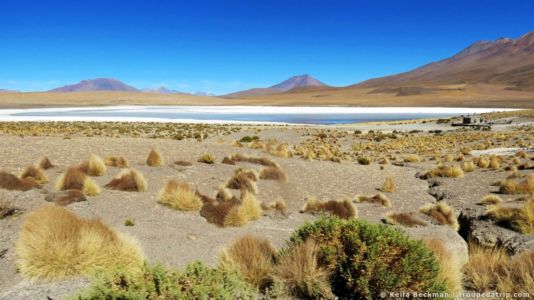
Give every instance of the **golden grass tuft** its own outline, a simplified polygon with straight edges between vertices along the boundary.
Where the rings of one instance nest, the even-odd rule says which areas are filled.
[[[458,260],[454,253],[445,246],[443,240],[435,238],[431,238],[424,241],[425,245],[431,250],[435,253],[437,259],[440,265],[439,277],[446,285],[449,293],[457,293],[463,291],[463,275],[462,270],[463,266]]]
[[[467,289],[479,292],[485,292],[492,291],[514,293],[521,292],[525,292],[531,295],[534,293],[534,250],[524,252],[511,258],[503,249],[497,248],[487,248],[470,242],[469,247],[469,261],[464,268],[466,287]]]
[[[29,214],[24,221],[16,244],[17,266],[23,276],[34,279],[43,279],[48,280],[80,275],[93,275],[100,271],[114,271],[118,268],[129,270],[135,270],[141,267],[143,262],[143,254],[137,243],[132,239],[113,230],[98,220],[87,220],[79,217],[64,208],[52,205],[46,205]]]
[[[485,157],[481,157],[477,159],[477,166],[480,168],[488,168],[490,164],[490,161]]]
[[[257,172],[250,170],[238,169],[230,179],[226,183],[226,187],[232,189],[237,189],[243,191],[247,191],[256,194],[257,192],[257,187],[255,182],[258,178]]]
[[[98,185],[94,180],[89,177],[86,177],[84,180],[83,185],[82,192],[84,195],[91,196],[95,196],[100,195],[101,191],[100,187]]]
[[[464,161],[462,165],[462,170],[465,172],[472,172],[474,171],[476,167],[474,163],[471,161]]]
[[[223,225],[226,226],[232,226],[237,227],[242,226],[246,224],[250,221],[255,220],[261,217],[262,213],[261,204],[254,195],[250,192],[242,191],[241,197],[239,205],[233,206],[228,212],[224,218]]]
[[[38,165],[41,169],[46,170],[47,170],[54,167],[54,166],[51,162],[48,157],[46,157],[46,156],[42,158]]]
[[[534,174],[529,174],[525,180],[519,183],[516,182],[510,179],[507,179],[501,182],[499,191],[503,194],[530,194],[534,193]]]
[[[105,173],[107,169],[105,164],[103,160],[98,156],[92,153],[88,162],[87,173],[90,176],[103,176]]]
[[[380,189],[380,191],[388,193],[394,192],[395,190],[395,186],[392,177],[387,177],[384,183]]]
[[[501,158],[497,156],[492,156],[490,159],[489,169],[490,168],[496,170],[500,169],[501,165]]]
[[[177,210],[186,211],[199,211],[202,205],[201,200],[196,193],[187,183],[179,182],[175,180],[170,180],[163,189],[159,192],[158,199],[158,203],[168,206]]]
[[[213,155],[209,154],[203,154],[198,158],[197,162],[199,162],[207,164],[214,164],[216,159],[215,158]]]
[[[284,216],[287,216],[289,213],[288,208],[286,202],[282,199],[278,199],[265,204],[263,203],[262,202],[261,206],[264,211],[269,211],[269,210],[278,212],[279,213]]]
[[[498,222],[503,223],[514,230],[524,234],[534,234],[534,197],[530,197],[532,198],[526,200],[522,207],[509,207],[503,206],[499,204],[489,207],[486,213],[487,216],[491,218],[496,219]]]
[[[420,162],[421,160],[422,159],[418,156],[420,155],[414,154],[409,154],[404,157],[404,162]]]
[[[398,213],[394,213],[392,212],[387,214],[385,220],[383,221],[387,224],[394,225],[399,225],[407,227],[423,226],[427,226],[428,224],[417,216],[415,213],[404,212]]]
[[[329,280],[330,274],[328,270],[320,266],[318,262],[318,255],[319,247],[313,239],[307,239],[306,241],[296,246],[288,252],[281,256],[274,270],[274,277],[279,281],[283,283],[288,290],[290,294],[299,299],[335,299],[331,290]]]
[[[458,166],[441,165],[431,170],[426,172],[423,176],[423,178],[445,177],[454,178],[462,178],[464,175],[463,169]]]
[[[378,193],[378,194],[371,196],[357,196],[354,200],[358,203],[365,202],[377,204],[381,205],[385,207],[391,207],[391,202],[389,198],[383,194],[382,193]]]
[[[132,168],[127,168],[129,169],[124,169],[107,184],[104,186],[115,190],[126,191],[133,191],[142,192],[147,190],[148,185],[144,177],[141,173],[136,170]]]
[[[149,152],[149,154],[146,161],[147,165],[153,167],[159,167],[164,165],[164,160],[162,156],[157,150],[153,149]]]
[[[356,218],[357,216],[357,209],[351,201],[347,199],[343,200],[339,200],[321,201],[314,197],[309,197],[303,208],[299,211],[302,213],[309,213],[313,214],[328,213],[345,219]]]
[[[21,173],[20,177],[21,179],[28,178],[33,178],[37,183],[42,184],[46,184],[49,180],[43,169],[37,166],[29,166]]]
[[[221,201],[224,202],[232,200],[234,197],[230,191],[225,187],[224,186],[220,186],[215,197],[217,201]]]
[[[0,188],[11,190],[27,191],[34,188],[40,188],[40,185],[32,178],[25,178],[21,179],[14,175],[0,170]]]
[[[105,165],[108,166],[122,168],[127,168],[129,165],[128,161],[123,157],[121,156],[107,156],[105,159]]]
[[[225,270],[236,271],[242,276],[245,281],[258,288],[262,289],[268,286],[272,283],[272,273],[274,265],[276,253],[275,249],[267,239],[257,237],[250,235],[245,235],[234,242],[228,247],[222,250],[219,260],[220,267]]]
[[[454,209],[444,202],[439,202],[436,204],[428,204],[420,207],[419,211],[431,217],[440,225],[447,225],[451,227],[457,231],[459,228],[459,224]]]
[[[480,204],[487,205],[496,205],[501,203],[504,201],[499,196],[491,194],[485,196],[481,199]]]
[[[287,182],[288,178],[286,173],[281,169],[277,167],[267,167],[263,169],[262,168],[259,178],[265,180],[279,180],[277,181]]]

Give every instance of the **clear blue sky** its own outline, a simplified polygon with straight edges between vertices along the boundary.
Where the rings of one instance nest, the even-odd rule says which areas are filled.
[[[254,87],[272,85],[294,75],[307,73],[331,85],[340,86],[352,84],[366,79],[404,71],[452,55],[477,40],[505,37],[515,38],[534,29],[534,1],[524,0],[488,1],[396,1],[312,1],[271,0],[169,1],[164,0],[142,1],[48,1],[2,0],[0,4],[0,88],[28,91],[44,90],[85,79],[101,77],[117,78],[138,88],[162,86],[188,92],[207,91],[219,94]]]

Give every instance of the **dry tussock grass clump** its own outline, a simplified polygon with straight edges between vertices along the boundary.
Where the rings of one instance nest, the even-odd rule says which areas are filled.
[[[380,189],[379,189],[380,191],[390,193],[395,191],[395,186],[392,177],[387,177],[384,183]]]
[[[464,176],[464,174],[463,170],[459,166],[455,166],[441,165],[423,174],[422,178],[426,179],[430,178],[439,177],[460,178]]]
[[[153,167],[159,167],[164,165],[164,160],[162,156],[157,150],[153,149],[149,152],[149,154],[146,161],[147,165]]]
[[[196,192],[186,183],[175,181],[177,180],[170,180],[163,189],[159,192],[158,199],[158,203],[168,206],[177,210],[186,211],[197,211],[201,209],[202,203]]]
[[[14,175],[0,170],[0,188],[10,190],[27,191],[34,188],[40,188],[39,183],[32,178],[25,178],[21,179]]]
[[[263,203],[261,204],[261,208],[265,211],[273,211],[277,212],[283,216],[288,216],[289,214],[288,208],[286,202],[282,199],[277,199],[277,200],[269,202],[270,203]]]
[[[233,209],[240,204],[240,200],[234,197],[230,198],[229,200],[223,201],[217,201],[199,193],[197,194],[203,203],[200,211],[200,215],[206,219],[210,223],[215,224],[221,227],[225,227],[225,219],[229,212]]]
[[[469,247],[469,261],[464,269],[465,275],[466,288],[479,292],[485,292],[492,291],[514,293],[521,292],[525,292],[531,295],[534,293],[534,250],[527,251],[513,257],[510,257],[503,249],[497,248],[487,248],[470,242]]]
[[[147,190],[147,182],[142,174],[136,170],[132,168],[128,168],[123,170],[108,183],[105,187],[116,190],[125,191],[133,191],[142,192]]]
[[[385,224],[395,225],[399,225],[407,227],[423,226],[427,226],[428,224],[423,220],[419,218],[416,214],[412,212],[408,212],[394,213],[393,212],[387,214],[385,219],[384,220]]]
[[[490,164],[490,161],[485,157],[480,157],[476,159],[476,163],[479,168],[488,168]]]
[[[142,251],[134,240],[115,231],[96,219],[90,220],[82,219],[64,208],[52,205],[46,205],[29,214],[24,221],[16,245],[17,265],[22,275],[33,279],[58,279],[70,276],[85,275],[92,275],[99,271],[113,271],[119,268],[132,271],[142,266],[143,260]]]
[[[501,182],[499,191],[503,194],[523,194],[534,193],[534,174],[529,174],[525,180],[519,183],[516,182],[510,179],[507,179]]]
[[[389,198],[383,194],[382,193],[378,193],[378,194],[371,196],[356,196],[355,200],[358,204],[364,202],[377,204],[381,205],[385,207],[391,207],[391,202]]]
[[[496,156],[492,156],[490,159],[490,163],[489,166],[491,169],[496,170],[500,169],[502,160],[500,157]]]
[[[55,187],[57,191],[66,190],[71,190],[73,189],[82,191],[82,193],[88,196],[95,196],[100,194],[101,192],[100,188],[95,181],[94,181],[83,172],[77,167],[70,167],[62,174],[58,178],[56,182]]]
[[[107,170],[106,165],[102,159],[98,156],[94,154],[91,154],[87,166],[87,171],[86,173],[90,176],[103,176]]]
[[[276,253],[275,249],[267,239],[256,237],[249,234],[238,239],[222,251],[219,261],[221,268],[232,271],[237,271],[242,276],[244,280],[256,287],[263,289],[272,283],[272,274]]]
[[[38,183],[42,185],[42,184],[46,184],[49,180],[43,169],[37,166],[29,166],[21,173],[20,178],[23,179],[28,178],[32,178]]]
[[[265,180],[276,180],[284,182],[287,182],[288,178],[286,173],[281,169],[277,167],[267,167],[262,169],[259,178]]]
[[[329,278],[330,280],[330,272],[319,264],[318,259],[318,255],[319,247],[313,239],[307,239],[305,242],[301,243],[293,248],[287,253],[281,256],[275,267],[274,272],[275,280],[282,282],[290,294],[300,299],[313,299],[317,298],[324,299],[335,299],[330,287]]]
[[[419,211],[431,217],[440,225],[447,225],[451,227],[457,231],[459,228],[459,224],[454,209],[444,202],[439,202],[435,205],[429,204],[420,207]]]
[[[246,162],[254,164],[257,164],[270,167],[275,167],[279,166],[276,163],[269,159],[264,157],[249,157],[238,153],[231,156],[229,159],[234,162]]]
[[[262,214],[261,204],[254,195],[250,192],[246,191],[242,191],[241,197],[239,205],[234,205],[228,212],[224,218],[223,225],[226,226],[232,226],[237,227],[242,226],[246,224],[250,221],[256,220],[260,218]]]
[[[324,213],[328,213],[339,217],[344,219],[357,218],[357,210],[352,201],[347,199],[343,200],[337,200],[321,201],[314,197],[309,197],[300,212],[303,213],[319,214]]]
[[[220,186],[215,197],[216,200],[225,202],[234,199],[234,197],[232,193],[225,187],[224,186]]]
[[[469,161],[464,161],[462,165],[462,170],[465,172],[472,172],[474,171],[476,167],[474,163],[475,162]]]
[[[221,163],[229,165],[236,165],[235,161],[234,161],[230,158],[228,157],[224,157],[222,161],[221,162]]]
[[[47,170],[54,167],[54,166],[51,162],[48,157],[46,157],[46,156],[42,158],[38,165],[41,169],[46,170]]]
[[[489,217],[495,219],[500,223],[517,231],[524,234],[534,234],[534,197],[530,197],[532,198],[526,200],[522,207],[508,207],[498,204],[494,206],[489,207],[486,214]]]
[[[409,154],[404,157],[404,162],[420,162],[421,160],[422,159],[418,156],[420,155],[414,154]]]
[[[491,194],[485,196],[481,199],[480,204],[485,205],[496,205],[501,203],[504,201],[499,196]]]
[[[226,183],[226,187],[231,189],[235,189],[243,191],[247,191],[256,194],[257,192],[257,187],[255,181],[259,180],[256,171],[250,170],[238,169],[230,179]]]
[[[105,165],[108,166],[121,168],[125,168],[129,167],[129,163],[128,162],[124,157],[120,156],[107,156],[105,159]]]
[[[216,159],[215,158],[213,155],[209,154],[203,154],[198,158],[197,162],[199,162],[207,164],[214,164]]]
[[[462,265],[452,251],[445,246],[443,240],[435,238],[430,239],[423,241],[427,247],[434,252],[438,261],[440,265],[439,278],[446,284],[448,292],[457,293],[463,291],[463,280]]]

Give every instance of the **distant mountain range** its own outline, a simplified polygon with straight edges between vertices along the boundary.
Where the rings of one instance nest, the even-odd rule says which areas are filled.
[[[428,84],[487,83],[509,85],[508,89],[519,90],[534,90],[534,30],[517,39],[503,38],[492,41],[479,41],[469,46],[452,57],[428,64],[405,73],[368,80],[355,85],[359,87],[382,87],[387,86],[404,87]]]
[[[101,78],[89,80],[83,80],[76,84],[68,85],[50,90],[49,92],[65,93],[66,92],[81,92],[104,91],[111,91],[134,92],[139,92],[139,90],[120,81],[115,79]]]
[[[4,89],[0,89],[0,93],[19,93],[19,91]]]
[[[232,93],[224,96],[230,98],[237,98],[255,96],[262,96],[266,95],[282,93],[298,89],[305,89],[323,87],[328,87],[327,85],[309,75],[306,74],[302,75],[294,76],[278,84],[265,88],[255,88],[247,90]]]

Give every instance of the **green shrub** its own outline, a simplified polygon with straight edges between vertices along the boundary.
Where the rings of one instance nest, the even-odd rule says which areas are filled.
[[[144,299],[217,299],[256,299],[257,293],[235,273],[209,268],[199,262],[195,262],[188,265],[184,272],[172,271],[159,265],[151,266],[146,265],[140,273],[133,274],[119,271],[111,275],[102,274],[89,288],[71,297],[71,299],[86,300],[109,299],[139,300]]]
[[[292,249],[309,239],[314,239],[319,247],[318,259],[320,264],[331,271],[330,281],[334,294],[343,299],[380,299],[380,293],[386,291],[402,291],[439,293],[447,291],[444,283],[438,279],[439,273],[439,265],[434,254],[420,241],[413,240],[401,231],[381,224],[372,224],[357,220],[344,220],[333,217],[319,219],[316,223],[308,223],[296,231],[291,238],[285,251]]]

